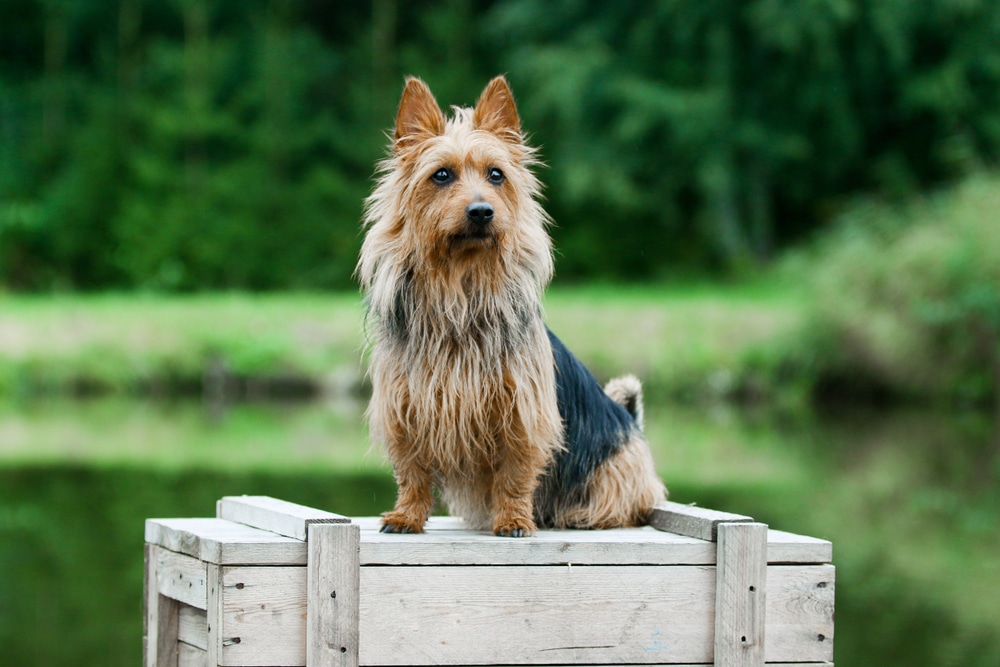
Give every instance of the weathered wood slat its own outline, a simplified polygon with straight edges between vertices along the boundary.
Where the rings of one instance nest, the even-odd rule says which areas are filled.
[[[223,568],[220,605],[221,613],[220,625],[226,629],[225,637],[218,647],[223,660],[218,664],[256,666],[287,665],[306,665],[306,618],[307,602],[306,587],[307,573],[305,567],[269,567],[239,566]]]
[[[192,519],[147,519],[145,526],[145,541],[171,550],[198,558],[209,563],[229,565],[242,564],[283,565],[304,565],[308,556],[305,542],[234,522],[216,518]]]
[[[526,663],[598,663],[616,658],[638,664],[710,663],[713,653],[715,568],[691,566],[581,567],[505,567],[485,568],[421,567],[360,567],[359,617],[359,665]],[[221,647],[227,665],[305,665],[306,568],[227,567],[224,580],[225,628],[242,642]],[[771,566],[769,578],[767,596],[768,644],[765,658],[770,661],[828,661],[832,659],[833,566]]]
[[[767,525],[758,523],[724,523],[718,526],[718,543],[715,624],[714,659],[716,667],[763,667],[764,662],[767,578]]]
[[[223,575],[226,568],[210,562],[207,566],[207,588],[208,610],[206,616],[207,623],[206,640],[206,664],[212,667],[229,664],[239,664],[224,662],[224,647],[232,643],[232,637],[225,621]]]
[[[407,572],[405,568],[375,567],[363,568],[361,617],[362,663],[384,665],[590,663],[617,662],[708,662],[711,658],[713,601],[704,594],[714,589],[714,567],[601,566],[528,568],[504,566],[492,568],[428,568]]]
[[[227,496],[217,501],[217,517],[271,532],[300,541],[306,541],[308,525],[312,523],[351,523],[348,517],[266,496]]]
[[[206,652],[208,643],[207,632],[208,628],[207,615],[205,610],[182,604],[179,611],[178,640]]]
[[[204,610],[207,606],[206,563],[194,557],[161,548],[157,553],[157,580],[160,594],[183,603]]]
[[[447,517],[433,517],[423,535],[382,534],[378,532],[378,518],[370,517],[354,520],[362,529],[360,564],[429,564],[483,565],[526,564],[715,564],[715,545],[700,539],[644,528],[597,531],[540,531],[536,537],[526,540],[510,540],[496,537],[489,533],[466,530],[460,520]],[[146,524],[146,541],[207,561],[222,564],[307,564],[307,550],[304,542],[222,519],[149,519]],[[773,530],[769,532],[768,557],[769,563],[831,563],[833,546],[828,541]]]
[[[309,564],[307,570],[307,593],[306,664],[310,667],[357,667],[359,660],[359,594],[360,572],[359,567],[360,535],[358,526],[346,524],[314,524],[309,526]]]
[[[216,518],[147,520],[144,664],[184,667],[297,667],[507,664],[624,665],[730,666],[832,667],[835,575],[830,542],[769,529],[747,517],[670,503],[658,508],[652,527],[599,531],[541,531],[532,539],[512,540],[466,529],[460,518],[432,517],[424,535],[388,535],[378,532],[378,518],[353,520],[264,496],[223,497]]]
[[[776,661],[779,650],[783,660],[806,662],[818,659],[832,662],[834,657],[835,567],[830,565],[803,567],[787,567],[769,566],[768,571],[765,660]],[[779,574],[781,579],[779,584],[773,581]]]
[[[179,649],[177,667],[216,667],[213,665],[209,665],[207,661],[207,652],[203,649],[191,646],[187,644],[181,643]]]
[[[411,568],[362,567],[361,624],[361,664],[598,663],[616,661],[642,663],[695,663],[712,661],[715,606],[715,567],[651,566],[617,567],[594,566],[553,568]],[[775,622],[800,628],[799,637],[786,632],[785,642],[768,644],[766,660],[779,661],[832,659],[832,645],[817,641],[812,632],[832,631],[832,619],[825,605],[776,599],[787,607],[768,609]],[[832,594],[826,589],[802,589],[803,580],[825,581],[833,573],[830,566],[773,566],[768,574],[768,590],[780,589],[795,580],[802,594],[813,597],[818,590],[832,604]],[[384,631],[391,621],[392,633]]]
[[[661,531],[650,527],[591,531],[539,531],[536,537],[526,540],[512,540],[494,537],[491,533],[468,531],[460,520],[449,517],[432,517],[422,535],[383,534],[378,532],[379,520],[373,517],[353,519],[361,528],[361,564],[434,565],[438,564],[471,565],[619,564],[624,565],[653,564],[714,564],[716,560],[716,545],[705,540]],[[772,563],[826,563],[832,560],[831,542],[779,531],[768,531],[768,561]]]
[[[768,564],[789,563],[831,563],[833,556],[833,547],[830,541],[818,538],[794,534],[779,530],[769,529],[768,534]]]
[[[143,660],[144,667],[150,667],[175,664],[177,660],[177,637],[179,617],[179,603],[171,598],[160,594],[159,585],[159,570],[161,547],[146,543],[144,551],[145,564],[144,583],[144,653]]]
[[[650,519],[650,525],[658,530],[669,532],[714,542],[717,538],[717,530],[720,523],[737,523],[754,522],[751,517],[666,501],[656,506]]]

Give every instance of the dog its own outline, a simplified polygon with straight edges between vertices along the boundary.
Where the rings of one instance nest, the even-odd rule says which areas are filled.
[[[552,243],[546,229],[552,223],[540,204],[540,184],[532,170],[539,165],[535,149],[526,144],[511,87],[502,75],[488,83],[474,108],[455,108],[447,119],[427,85],[417,77],[406,79],[387,158],[378,164],[376,185],[365,203],[363,242],[356,271],[366,302],[372,397],[366,414],[372,439],[384,446],[394,470],[399,493],[393,510],[382,514],[383,533],[420,533],[433,508],[436,488],[452,515],[461,516],[469,527],[508,537],[533,536],[538,528],[605,528],[642,525],[666,494],[642,431],[642,387],[633,375],[613,380],[604,388],[544,324],[541,297],[553,274]]]

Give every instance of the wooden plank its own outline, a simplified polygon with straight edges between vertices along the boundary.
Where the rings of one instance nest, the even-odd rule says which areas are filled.
[[[160,594],[158,569],[160,561],[159,554],[161,547],[147,543],[144,548],[144,608],[144,652],[143,661],[144,667],[167,667],[177,664],[177,643],[179,602]]]
[[[203,649],[197,648],[183,643],[179,645],[179,650],[177,667],[216,667],[207,663],[207,652]]]
[[[768,535],[768,564],[787,563],[832,563],[832,545],[831,541],[770,529]]]
[[[467,530],[461,520],[451,517],[433,517],[427,522],[426,533],[419,535],[384,534],[379,532],[380,519],[376,517],[353,519],[361,528],[361,565],[559,565],[570,563],[577,565],[618,564],[625,565],[658,564],[715,564],[716,548],[713,543],[700,539],[657,530],[651,527],[604,530],[542,530],[533,538],[522,540],[499,539],[490,533]],[[768,560],[773,563],[829,563],[832,557],[832,545],[827,541],[774,530],[768,532]]]
[[[367,665],[575,664],[710,662],[711,656],[715,576],[714,567],[674,566],[602,566],[524,567],[502,566],[483,568],[425,567],[362,567],[361,572],[361,663]]]
[[[499,539],[490,533],[466,530],[460,520],[449,517],[434,517],[427,523],[427,533],[420,535],[381,534],[377,516],[354,520],[361,528],[361,564],[433,565],[438,564],[470,565],[615,564],[715,564],[715,547],[704,540],[657,530],[650,527],[593,531],[540,531],[536,537],[524,540]],[[210,519],[151,519],[146,521],[146,541],[210,562],[232,565],[243,564],[306,565],[307,551],[304,542],[230,521]],[[831,561],[832,548],[829,542],[778,531],[769,531],[769,561],[777,563],[821,563]]]
[[[717,538],[717,532],[719,524],[753,522],[752,517],[713,510],[667,501],[656,506],[650,519],[650,525],[658,530],[669,532],[714,542]]]
[[[210,563],[226,565],[248,564],[271,565],[305,565],[307,556],[306,546],[304,542],[238,523],[216,518],[195,518],[191,519],[147,519],[145,526],[145,541]]]
[[[768,570],[765,659],[769,661],[795,661],[806,662],[813,660],[832,662],[834,657],[835,568],[831,565],[814,566],[770,566]]]
[[[207,567],[206,576],[207,583],[206,652],[205,663],[211,667],[225,664],[223,660],[223,652],[224,640],[231,638],[225,627],[223,601],[223,584],[222,579],[223,567],[216,564],[209,563]]]
[[[217,502],[217,518],[225,519],[302,541],[307,540],[307,526],[312,523],[350,523],[350,519],[340,515],[266,496],[227,496]]]
[[[207,633],[208,629],[207,614],[205,610],[182,604],[179,610],[179,619],[178,640],[206,652],[208,644]]]
[[[160,594],[200,609],[207,609],[206,567],[206,563],[191,556],[186,555],[160,548],[157,552],[158,565],[157,570],[158,583]]]
[[[432,567],[361,567],[359,590],[359,665],[478,664],[546,664],[613,663],[711,664],[713,652],[713,621],[715,613],[715,567],[709,566],[562,566]],[[307,576],[305,567],[226,567],[223,582],[226,636],[242,640],[220,648],[227,665],[305,665]],[[780,565],[769,567],[766,599],[768,636],[765,659],[774,662],[819,662],[832,660],[834,567],[827,565]]]
[[[357,667],[359,660],[359,576],[360,533],[358,526],[346,524],[312,524],[308,526],[309,562],[307,569],[307,591],[306,664],[310,667]]]
[[[723,523],[718,526],[718,551],[714,651],[714,667],[763,667],[765,658],[765,638],[767,575],[767,525],[758,523]]]
[[[617,564],[626,565],[649,564],[711,564],[715,562],[715,549],[713,544],[701,540],[658,531],[648,527],[631,529],[591,530],[541,530],[535,537],[517,540],[496,537],[490,532],[469,531],[448,517],[430,519],[426,527],[426,533],[419,535],[384,534],[379,532],[379,520],[375,518],[356,519],[361,529],[361,564],[366,565],[382,564],[419,565],[560,565]]]
[[[268,567],[238,566],[224,568],[222,584],[222,624],[229,642],[220,649],[226,665],[266,666],[275,665],[306,665],[307,574],[306,567]]]

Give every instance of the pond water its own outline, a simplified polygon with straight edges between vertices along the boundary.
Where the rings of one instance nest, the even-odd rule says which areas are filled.
[[[216,498],[229,494],[269,494],[351,515],[373,514],[390,507],[395,496],[390,471],[380,453],[369,448],[360,404],[244,404],[217,410],[192,402],[158,404],[121,400],[0,405],[0,639],[6,665],[139,665],[142,625],[142,521],[149,516],[211,516]],[[746,412],[726,406],[647,405],[647,432],[673,500],[747,514],[774,527],[833,540],[837,575],[836,664],[841,665],[1000,665],[1000,467],[997,434],[984,414],[924,411],[848,412],[829,415]]]

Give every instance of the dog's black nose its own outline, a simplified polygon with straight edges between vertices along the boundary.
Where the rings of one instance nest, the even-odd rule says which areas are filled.
[[[487,202],[483,201],[479,201],[471,203],[467,206],[466,211],[467,218],[470,223],[481,225],[486,225],[492,221],[494,214],[493,206]]]

